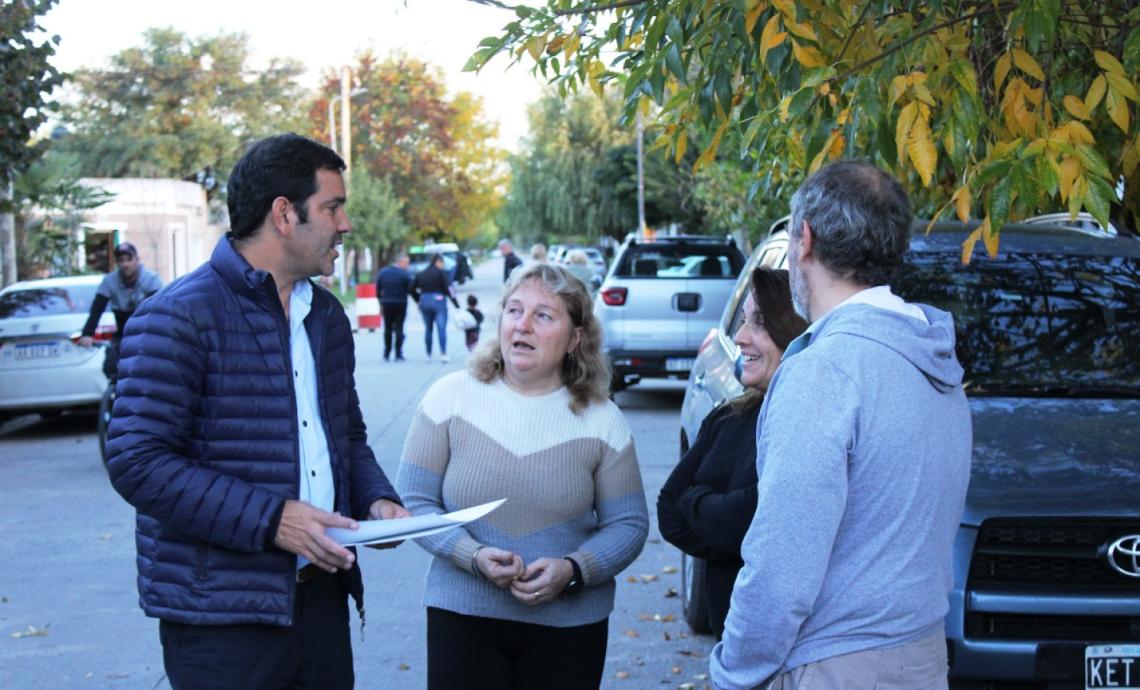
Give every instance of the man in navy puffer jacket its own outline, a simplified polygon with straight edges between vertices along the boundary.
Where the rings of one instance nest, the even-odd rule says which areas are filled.
[[[307,278],[331,274],[342,235],[352,230],[345,211],[344,162],[330,149],[297,135],[280,135],[256,143],[236,165],[227,184],[231,229],[206,264],[168,286],[136,311],[123,338],[116,403],[108,437],[108,468],[114,488],[137,509],[138,584],[144,613],[159,618],[166,672],[173,688],[353,687],[353,674],[348,615],[349,594],[363,616],[361,575],[354,554],[326,536],[325,527],[356,528],[355,519],[388,519],[408,516],[369,447],[354,382],[354,344],[348,319],[336,298]]]

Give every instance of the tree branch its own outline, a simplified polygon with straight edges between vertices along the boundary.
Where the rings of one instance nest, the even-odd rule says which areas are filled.
[[[879,55],[864,61],[847,70],[829,81],[841,82],[847,77],[875,63],[880,61],[916,41],[928,35],[953,25],[972,20],[980,16],[997,12],[1004,12],[1015,6],[1011,3],[1001,5],[991,6],[973,13],[942,22],[918,33],[892,46]]]
[[[650,0],[619,0],[608,4],[575,9],[557,10],[554,12],[555,16],[567,16],[592,13],[645,4]]]
[[[850,32],[845,41],[836,59],[836,63],[841,60],[852,42],[857,29],[862,23],[875,0],[868,0],[864,6],[860,14],[855,22],[851,27]]]

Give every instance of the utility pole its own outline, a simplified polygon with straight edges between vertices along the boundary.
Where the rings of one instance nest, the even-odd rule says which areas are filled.
[[[638,222],[638,231],[639,235],[644,235],[646,231],[644,187],[644,164],[643,160],[644,154],[642,113],[639,108],[637,115],[636,125],[637,131],[637,200]]]

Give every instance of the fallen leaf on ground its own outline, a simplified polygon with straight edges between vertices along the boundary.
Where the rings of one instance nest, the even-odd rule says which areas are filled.
[[[678,686],[678,690],[695,690],[695,685],[692,683],[683,683]]]
[[[643,613],[638,615],[638,621],[649,621],[654,619],[654,615]]]
[[[682,668],[679,666],[673,666],[670,671],[674,674],[679,674],[682,672]]]
[[[627,577],[627,582],[631,583],[636,584],[638,583],[638,579],[634,576],[633,577],[632,575]]]
[[[619,671],[615,673],[615,678],[623,680],[629,678],[629,673],[625,671]]]
[[[103,533],[105,534],[101,534],[99,538],[104,541],[110,540],[111,539],[113,535],[110,533]]]
[[[633,629],[625,630],[624,636],[631,638],[635,638],[639,637],[639,633]]]
[[[405,663],[401,663],[398,665],[398,669],[402,671],[405,671],[410,669],[409,665]]]
[[[658,580],[658,576],[650,574],[641,574],[640,577],[641,581],[645,583],[649,583]]]
[[[48,625],[43,628],[39,628],[29,625],[26,630],[18,632],[12,633],[11,637],[15,638],[36,637],[46,637],[48,634]]]
[[[694,677],[698,680],[702,681],[707,679],[709,675],[705,674],[699,674]]]
[[[684,656],[693,657],[698,656],[698,654],[691,650],[683,649],[685,650],[677,650],[677,653]]]
[[[677,572],[677,568],[674,566],[666,566],[662,568],[662,572],[666,574],[672,574]]]
[[[650,538],[646,541],[651,544],[660,544],[661,540],[657,538]]]
[[[671,637],[668,631],[663,632],[663,637],[665,641],[671,641]]]
[[[678,596],[678,591],[674,588],[671,587],[666,590],[665,595],[664,593],[665,598],[674,598]]]

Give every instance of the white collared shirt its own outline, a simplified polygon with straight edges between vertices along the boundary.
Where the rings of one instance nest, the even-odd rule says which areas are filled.
[[[328,445],[320,414],[316,363],[304,323],[312,307],[313,289],[308,280],[301,279],[296,282],[290,296],[289,318],[291,354],[294,378],[294,386],[299,434],[300,466],[299,499],[325,511],[333,512],[335,505],[335,491]]]

